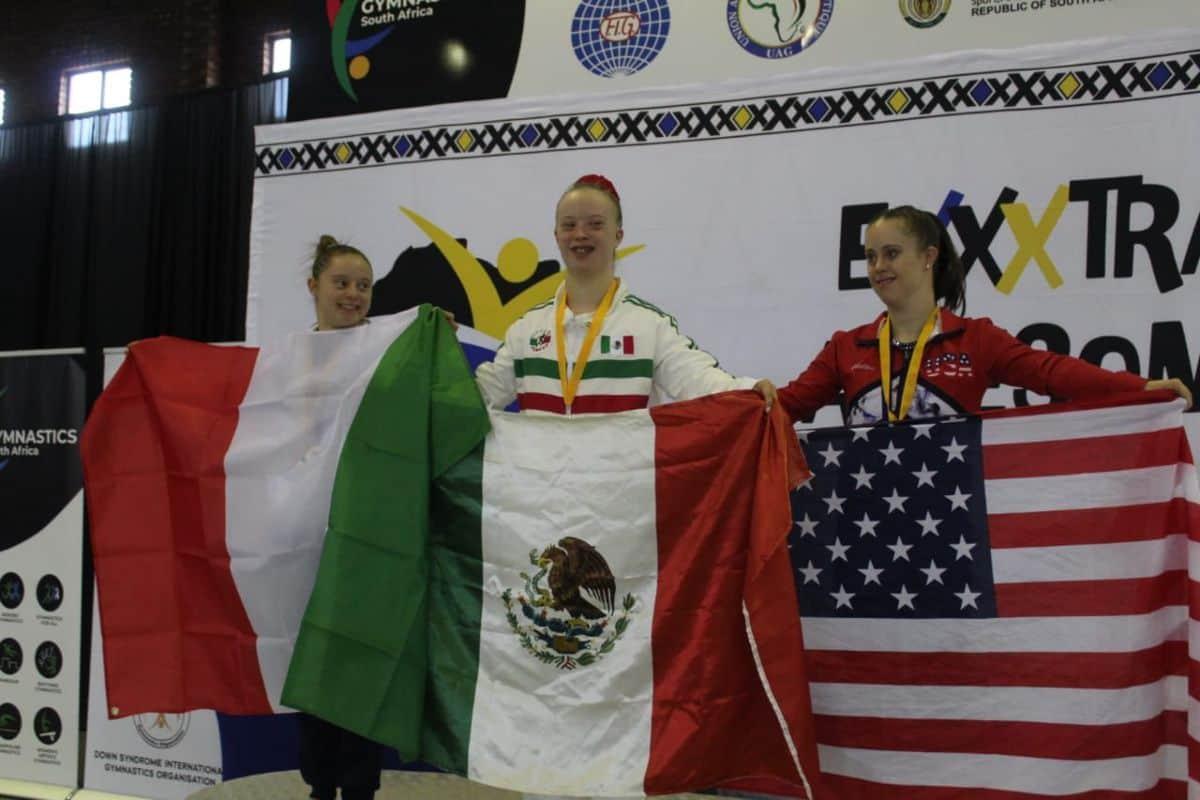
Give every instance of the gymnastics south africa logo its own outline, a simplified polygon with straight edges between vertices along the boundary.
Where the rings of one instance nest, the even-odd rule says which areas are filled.
[[[809,0],[726,0],[726,19],[731,35],[744,50],[758,57],[772,59],[785,58],[798,54],[816,42],[828,26],[833,13],[834,0],[819,0],[814,11],[808,13]]]
[[[358,98],[351,81],[364,79],[371,70],[371,63],[366,54],[384,40],[395,28],[398,22],[430,16],[435,12],[431,6],[439,0],[343,0],[325,0],[326,13],[331,29],[331,53],[333,69],[339,85],[348,97],[357,102]],[[383,28],[365,37],[350,39],[349,33],[359,11],[358,25],[361,29]]]
[[[670,27],[670,13],[667,0],[583,0],[576,9],[571,26],[571,44],[576,57],[584,67],[597,76],[609,78],[634,74],[649,65],[665,46]]]

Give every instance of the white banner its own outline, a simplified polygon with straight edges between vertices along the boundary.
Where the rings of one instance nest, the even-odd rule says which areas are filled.
[[[634,291],[677,316],[682,329],[736,373],[786,381],[802,370],[832,332],[871,320],[881,307],[866,285],[860,226],[881,205],[910,203],[945,213],[968,266],[968,312],[993,319],[1032,342],[1154,377],[1170,374],[1194,380],[1200,348],[1200,315],[1196,315],[1200,160],[1191,145],[1200,135],[1200,31],[934,58],[876,69],[828,70],[807,77],[544,101],[493,101],[259,128],[247,335],[251,341],[271,339],[311,324],[313,311],[303,283],[311,245],[322,232],[345,238],[369,254],[378,280],[373,313],[385,313],[425,299],[447,306],[484,333],[499,338],[510,319],[550,294],[558,264],[552,233],[552,210],[562,190],[576,175],[596,171],[610,175],[623,195],[625,244],[646,246],[618,264]],[[1007,406],[1024,397],[1007,388],[991,391],[985,402]]]
[[[1200,24],[1200,6],[1191,0],[792,0],[777,2],[766,0],[675,0],[526,0],[522,40],[508,97],[603,91],[614,87],[633,88],[807,72],[823,68],[891,61],[976,49],[1000,49],[1105,36],[1124,37],[1131,34]],[[381,14],[388,0],[362,0],[359,15],[377,23],[363,32],[395,26],[401,38],[420,18],[386,20]]]
[[[74,353],[50,352],[43,354],[4,354],[0,359],[0,503],[5,513],[0,529],[0,777],[71,787],[77,785],[80,688],[83,498],[77,441],[85,409],[84,372]]]

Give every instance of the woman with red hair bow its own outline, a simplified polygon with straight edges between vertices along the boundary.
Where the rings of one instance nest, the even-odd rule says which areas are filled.
[[[615,276],[615,255],[624,233],[620,198],[613,184],[604,176],[589,174],[572,183],[557,202],[554,233],[565,267],[565,280],[553,299],[533,308],[510,326],[493,362],[480,365],[475,377],[488,406],[503,409],[516,399],[521,410],[568,414],[615,412],[643,408],[663,401],[688,399],[727,390],[755,388],[771,406],[775,388],[767,381],[734,377],[720,368],[716,360],[679,331],[674,318],[631,292],[625,281]]]

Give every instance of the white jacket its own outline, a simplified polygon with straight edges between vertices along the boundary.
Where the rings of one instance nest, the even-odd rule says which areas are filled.
[[[755,378],[736,378],[720,368],[712,356],[696,347],[695,342],[680,333],[674,318],[629,292],[623,279],[592,348],[570,412],[574,413],[600,413],[643,408],[663,402],[688,399],[723,391],[753,388]],[[555,340],[555,304],[561,301],[566,286],[560,286],[555,298],[529,310],[509,328],[493,362],[481,364],[475,377],[487,405],[502,409],[517,400],[522,411],[535,410],[565,414]],[[569,375],[594,313],[575,315],[568,307],[563,315]]]

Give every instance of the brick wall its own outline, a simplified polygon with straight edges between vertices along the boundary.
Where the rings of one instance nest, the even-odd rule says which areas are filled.
[[[155,103],[169,96],[213,86],[236,86],[261,79],[263,36],[290,27],[291,0],[72,0],[68,4],[0,0],[0,87],[6,90],[5,123],[42,121],[57,116],[62,72],[75,67],[117,61],[130,63],[134,70],[133,103]]]

